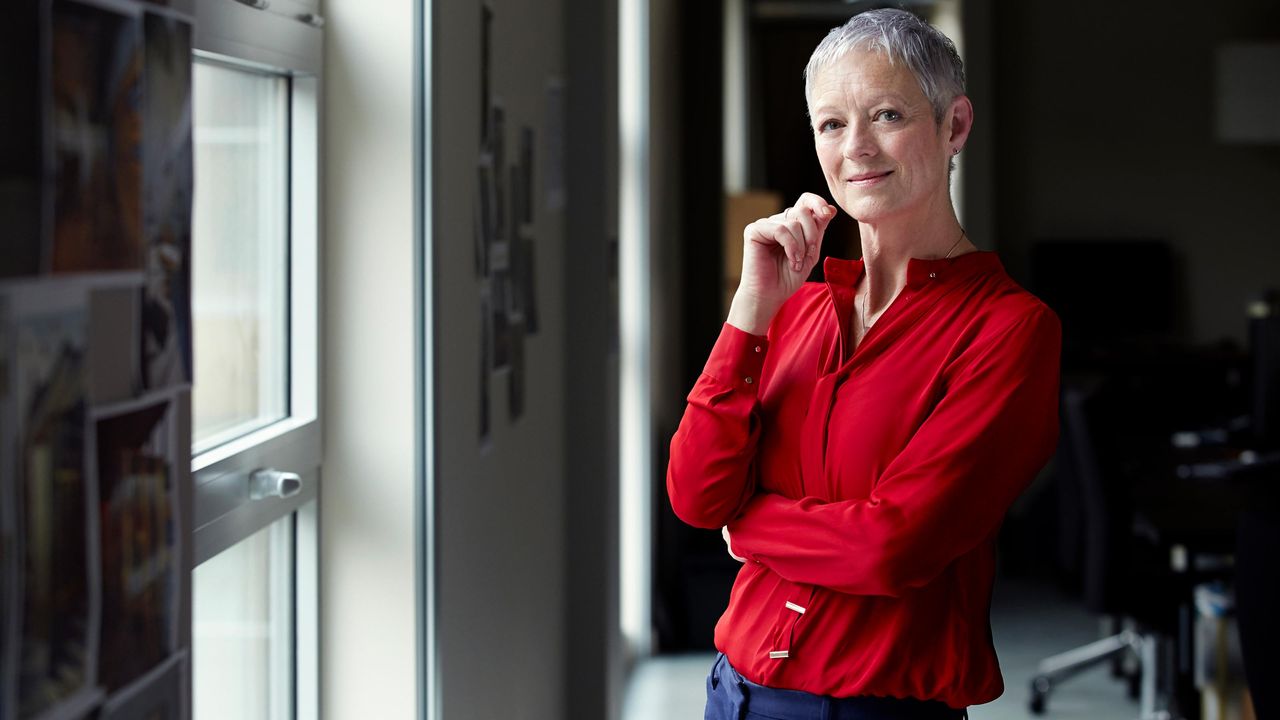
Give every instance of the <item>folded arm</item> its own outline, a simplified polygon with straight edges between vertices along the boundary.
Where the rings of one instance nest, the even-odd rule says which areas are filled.
[[[900,454],[887,467],[867,500],[824,502],[811,497],[794,500],[770,493],[755,494],[729,526],[735,551],[749,560],[760,562],[790,581],[814,584],[853,594],[894,595],[928,583],[956,558],[968,552],[997,530],[1008,508],[1050,457],[1057,443],[1060,325],[1050,310],[1040,308],[1008,329],[966,350],[956,359],[943,397]]]

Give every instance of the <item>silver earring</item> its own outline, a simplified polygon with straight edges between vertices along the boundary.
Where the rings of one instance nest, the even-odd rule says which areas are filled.
[[[953,156],[956,155],[958,155],[960,151],[960,148],[958,147],[953,149]]]

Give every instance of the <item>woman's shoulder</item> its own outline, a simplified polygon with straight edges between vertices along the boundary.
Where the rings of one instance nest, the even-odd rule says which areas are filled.
[[[1031,329],[1040,328],[1046,331],[1060,331],[1060,322],[1056,313],[1038,297],[1020,285],[1002,270],[993,277],[985,293],[986,297],[976,304],[978,308],[977,319],[987,334],[1003,334],[1021,326]]]

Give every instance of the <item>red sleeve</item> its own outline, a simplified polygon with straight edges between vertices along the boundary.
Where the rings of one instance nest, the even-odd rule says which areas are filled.
[[[825,503],[811,497],[794,500],[767,493],[756,495],[729,526],[734,550],[747,559],[760,562],[788,580],[817,585],[852,594],[898,596],[906,589],[926,585],[954,560],[997,531],[1008,508],[1050,457],[1057,443],[1060,336],[1058,317],[1043,307],[1006,330],[968,348],[954,362],[945,394],[899,455],[888,465],[868,499]]]
[[[755,486],[748,479],[748,470],[753,459],[760,430],[758,411],[758,386],[768,344],[764,337],[752,335],[726,323],[698,380],[689,395],[687,408],[672,441],[667,477],[667,489],[673,509],[681,520],[696,527],[719,528],[732,518],[752,494]]]

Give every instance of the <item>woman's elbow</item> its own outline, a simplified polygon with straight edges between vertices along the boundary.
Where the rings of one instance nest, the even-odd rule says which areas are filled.
[[[695,483],[683,482],[675,470],[669,468],[667,482],[668,498],[673,511],[680,520],[693,527],[708,529],[719,529],[731,520],[736,509],[736,502],[729,502],[712,488]]]
[[[724,505],[705,497],[703,493],[684,493],[678,492],[669,486],[669,497],[672,510],[679,519],[690,526],[706,529],[718,529],[725,525],[732,517],[732,508],[726,509]]]

